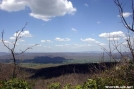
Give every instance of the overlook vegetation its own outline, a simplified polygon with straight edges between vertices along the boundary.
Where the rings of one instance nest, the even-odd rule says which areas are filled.
[[[1,69],[0,76],[1,83],[0,86],[3,89],[13,89],[10,87],[14,87],[16,89],[106,89],[105,85],[106,86],[130,86],[132,87],[134,83],[134,64],[131,62],[126,63],[122,62],[123,63],[105,63],[97,64],[99,63],[80,64],[74,64],[64,65],[52,67],[53,66],[49,67],[36,69],[27,68],[18,66],[16,72],[16,78],[10,78],[12,77],[12,73],[13,65],[11,64],[1,64],[0,71]],[[134,88],[129,88],[132,89]]]

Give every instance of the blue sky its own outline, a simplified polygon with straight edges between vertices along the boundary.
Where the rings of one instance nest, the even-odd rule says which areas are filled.
[[[24,26],[27,21],[28,23],[23,33],[21,35],[23,36],[18,42],[16,50],[18,53],[20,48],[22,50],[34,44],[41,44],[31,49],[33,50],[28,50],[28,52],[72,52],[93,51],[101,51],[101,47],[99,45],[106,47],[108,46],[108,39],[109,33],[112,37],[115,36],[119,36],[114,39],[120,41],[123,41],[123,36],[124,38],[127,31],[124,27],[120,22],[121,21],[119,15],[117,7],[114,2],[113,0],[0,0],[0,29],[2,32],[3,28],[5,32],[4,37],[5,41],[9,47],[12,47],[11,41],[12,43],[14,40],[14,35],[16,31],[20,30]],[[131,0],[123,0],[124,3],[126,3],[124,8],[124,12],[123,14],[128,22],[132,19],[130,18],[131,12],[130,6],[131,4]],[[0,52],[8,52],[8,50],[4,47],[2,43],[0,41]]]

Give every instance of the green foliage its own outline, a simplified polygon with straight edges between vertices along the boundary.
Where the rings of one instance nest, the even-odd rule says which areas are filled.
[[[61,89],[61,84],[57,82],[55,83],[53,83],[48,86],[48,89]]]
[[[73,89],[73,86],[70,84],[66,84],[63,89]]]
[[[96,81],[92,79],[87,79],[89,80],[85,82],[82,87],[84,89],[97,89]],[[82,88],[77,88],[80,89]]]
[[[83,85],[79,85],[73,86],[70,84],[66,84],[68,85],[65,85],[63,89],[83,89],[82,86]]]
[[[134,83],[134,64],[131,62],[127,63],[123,63],[119,65],[117,65],[115,69],[114,67],[113,69],[106,72],[107,75],[109,72],[110,76],[109,74],[108,76],[112,78],[112,81],[116,82],[118,78],[118,82],[120,79],[122,83],[124,82],[128,85],[133,85]]]
[[[59,83],[53,83],[48,86],[48,89],[100,89],[105,89],[105,86],[118,86],[116,85],[121,86],[127,86],[129,83],[123,80],[111,77],[101,78],[102,77],[98,77],[94,79],[89,79],[84,83],[81,85],[71,86],[73,85],[69,84],[66,85],[62,88],[61,88],[61,84]]]
[[[83,89],[81,85],[76,85],[74,89]],[[85,88],[84,87],[84,89],[85,89]]]
[[[99,77],[94,80],[96,80],[97,88],[98,89],[105,89],[105,86],[118,86],[116,85],[121,86],[128,85],[129,83],[123,80],[115,78],[109,77],[103,78]]]
[[[11,79],[7,81],[1,81],[0,84],[0,89],[31,89],[31,88],[26,81],[15,78],[13,79]]]
[[[83,85],[79,85],[73,86],[70,84],[65,85],[63,88],[64,89],[97,89],[96,81],[92,79],[88,79],[88,81],[86,81]],[[48,88],[49,89],[62,89],[60,83],[53,83],[49,85]]]
[[[131,86],[132,85],[134,84],[134,63],[129,63],[129,65],[126,71],[126,75],[127,77],[126,76],[128,83],[129,81]]]

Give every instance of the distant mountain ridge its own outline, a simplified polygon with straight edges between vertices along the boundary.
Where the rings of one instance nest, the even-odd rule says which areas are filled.
[[[8,54],[10,53],[4,52],[0,52],[0,56],[3,56]]]
[[[16,58],[19,63],[20,61],[18,60],[21,60],[21,62],[27,63],[31,62],[29,63],[58,63],[56,62],[61,63],[71,63],[69,62],[74,63],[89,62],[98,62],[102,60],[103,59],[99,59],[102,57],[102,52],[94,51],[90,52],[92,51],[87,51],[85,52],[54,52],[50,53],[50,52],[48,53],[42,52],[43,53],[39,52],[41,53],[37,52],[36,53],[30,52],[32,53],[28,52],[20,55],[15,55]],[[12,61],[11,58],[12,60],[12,55],[9,53],[7,53],[1,52],[0,61],[2,63],[7,63]],[[106,55],[104,59],[106,60],[104,61],[108,61],[109,59],[108,55]]]

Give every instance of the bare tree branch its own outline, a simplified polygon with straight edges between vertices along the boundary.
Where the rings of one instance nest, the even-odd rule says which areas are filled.
[[[21,49],[21,53],[15,53],[15,50],[18,40],[22,38],[22,36],[21,35],[25,28],[27,24],[27,23],[24,25],[25,26],[21,28],[23,29],[16,31],[15,35],[15,39],[14,42],[10,42],[14,45],[13,46],[11,49],[8,44],[7,46],[5,39],[4,41],[4,29],[1,33],[1,35],[2,39],[0,39],[5,47],[11,52],[13,59],[14,67],[13,74],[13,78],[15,78],[16,74],[15,75],[16,65],[16,60],[15,55],[22,54],[24,53],[28,50],[33,48],[35,46],[39,44],[36,44],[32,46],[28,47],[23,51]]]
[[[21,53],[16,53],[16,55],[19,55],[24,53],[28,50],[33,48],[33,47],[38,45],[39,44],[34,44],[36,45],[33,45],[29,47],[28,47],[24,50],[23,51],[21,50],[20,49]]]
[[[124,12],[122,4],[119,0],[114,0],[114,2],[118,8],[120,17],[123,24],[127,29],[132,31],[133,33],[134,31],[133,27],[134,23],[134,5],[133,0],[131,0],[132,2],[132,9],[131,7],[132,11],[132,24],[130,28],[130,26],[127,22],[124,16],[123,15]]]

